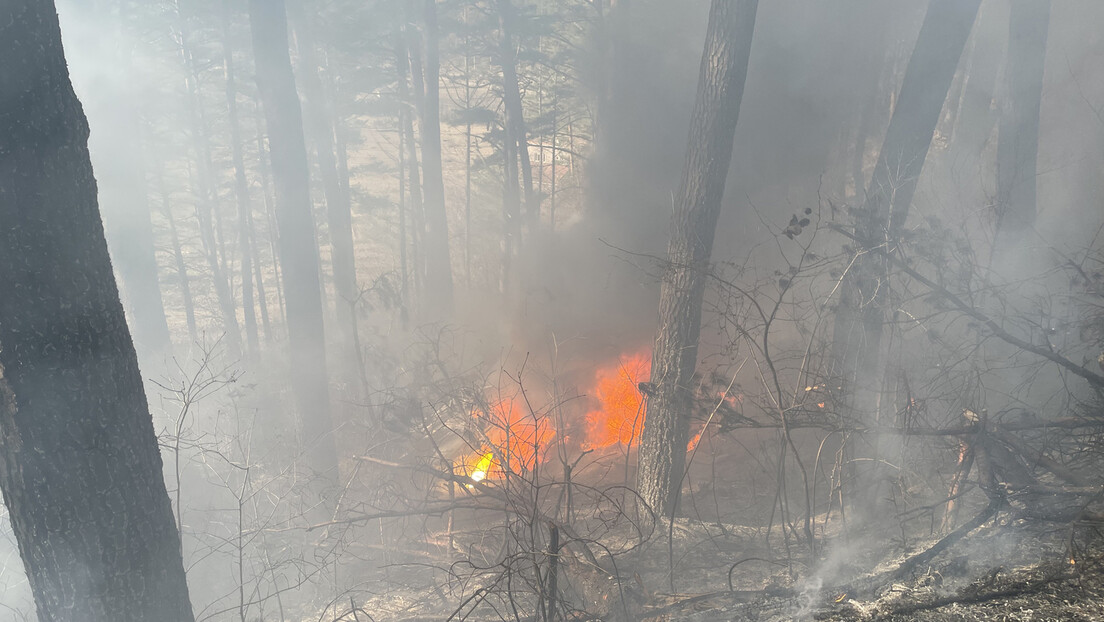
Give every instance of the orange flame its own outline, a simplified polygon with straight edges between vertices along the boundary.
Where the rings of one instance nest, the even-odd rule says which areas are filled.
[[[547,457],[547,451],[557,433],[548,417],[534,415],[521,397],[514,399],[503,399],[484,415],[485,443],[478,451],[456,460],[455,471],[476,481],[503,477],[503,463],[514,473],[530,471]],[[592,394],[598,399],[599,407],[586,414],[582,450],[598,450],[617,445],[630,446],[638,442],[644,421],[643,397],[639,385],[650,377],[651,353],[646,351],[621,358],[615,363],[595,372]],[[694,451],[705,431],[704,425],[687,445],[687,451]],[[724,399],[739,401],[743,396],[728,396]]]
[[[555,431],[547,417],[530,413],[523,400],[510,398],[499,402],[486,414],[485,445],[479,452],[460,458],[454,466],[457,473],[467,476],[476,481],[502,477],[504,462],[512,473],[517,473],[533,469],[539,460],[543,462],[546,451],[555,435]]]
[[[651,356],[647,351],[628,357],[623,357],[616,365],[598,370],[595,376],[595,394],[602,407],[586,414],[586,439],[583,449],[599,449],[609,447],[617,443],[628,445],[635,443],[643,426],[644,414],[642,406],[642,396],[638,388],[639,383],[647,380],[650,374]]]

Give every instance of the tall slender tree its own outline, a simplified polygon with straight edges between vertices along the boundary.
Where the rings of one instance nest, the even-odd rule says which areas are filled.
[[[508,151],[520,164],[525,212],[525,218],[530,229],[539,226],[539,205],[534,191],[532,169],[528,140],[528,131],[524,115],[517,71],[517,48],[513,37],[514,23],[517,18],[515,7],[510,0],[497,0],[500,30],[499,49],[499,61],[503,77],[503,99],[505,111],[505,138],[513,149]]]
[[[1000,235],[1014,239],[1024,230],[1034,225],[1037,211],[1036,200],[1036,179],[1040,109],[1050,14],[1050,0],[1012,0],[1010,8],[1009,35],[1005,76],[1007,98],[999,121],[997,157],[997,211]]]
[[[90,129],[70,82],[55,6],[48,0],[0,3],[0,145],[0,361],[0,485],[42,622],[145,620],[193,621],[176,529],[162,474],[162,463],[136,357],[111,269],[87,144]]]
[[[883,379],[881,345],[888,286],[888,253],[895,252],[900,230],[904,226],[937,123],[978,10],[981,0],[931,0],[915,46],[911,55],[863,204],[858,211],[854,234],[859,243],[855,260],[843,280],[841,300],[835,317],[833,337],[833,372],[850,390],[853,409],[866,424],[873,424],[879,417],[879,390]],[[884,481],[876,467],[865,471],[870,478],[856,486],[861,504],[879,498],[879,490]]]
[[[230,142],[234,172],[234,186],[238,209],[239,244],[241,255],[240,268],[244,317],[248,350],[253,356],[258,352],[259,340],[254,298],[253,271],[252,207],[245,167],[242,138],[237,101],[238,93],[232,42],[230,31],[231,13],[229,0],[222,0],[221,42],[223,55],[227,117],[230,128]]]
[[[229,263],[222,239],[221,216],[212,147],[209,133],[208,116],[201,97],[200,66],[193,54],[189,16],[182,12],[178,0],[174,2],[178,31],[177,40],[182,61],[185,67],[186,104],[191,128],[191,145],[196,163],[193,186],[196,196],[195,215],[199,227],[202,249],[212,281],[222,318],[225,340],[232,357],[241,354],[241,338],[234,298],[227,267]]]
[[[734,136],[747,73],[758,0],[712,0],[705,44],[701,62],[698,89],[691,120],[687,152],[678,194],[661,291],[658,329],[653,353],[651,381],[656,388],[648,400],[639,450],[638,490],[645,502],[655,509],[670,513],[677,504],[684,470],[689,430],[690,386],[696,369],[703,299],[714,237],[733,149]]]
[[[292,5],[293,26],[299,59],[299,81],[303,95],[305,126],[320,174],[327,210],[327,221],[332,251],[331,259],[337,322],[343,347],[341,352],[345,369],[355,370],[357,357],[354,345],[356,341],[356,306],[359,296],[356,273],[350,199],[342,183],[335,150],[333,109],[332,103],[327,101],[319,73],[319,63],[310,17],[311,11],[304,10],[303,0],[295,0]]]
[[[298,411],[300,439],[308,448],[308,457],[313,468],[336,477],[337,460],[330,406],[318,252],[309,191],[309,172],[300,105],[290,59],[285,0],[249,0],[249,11],[256,70],[256,78],[267,126],[274,186],[279,263],[283,277],[287,322],[292,364],[292,385]]]
[[[437,0],[421,0],[423,5],[423,81],[424,95],[420,129],[421,133],[425,227],[424,253],[426,278],[424,308],[431,316],[440,316],[451,311],[453,300],[453,282],[449,246],[448,226],[444,190],[440,120],[440,63]]]

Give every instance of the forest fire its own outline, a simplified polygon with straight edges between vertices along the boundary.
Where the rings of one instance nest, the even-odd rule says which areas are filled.
[[[462,458],[454,465],[455,471],[477,482],[502,477],[503,460],[511,472],[518,473],[532,469],[539,462],[543,462],[556,432],[547,416],[530,411],[523,399],[519,397],[502,399],[485,414],[484,446],[477,452]]]
[[[650,374],[651,352],[642,352],[622,358],[614,365],[596,371],[593,394],[601,404],[600,408],[586,413],[586,439],[583,444],[583,449],[602,449],[618,443],[629,447],[636,442],[643,425],[643,397],[638,388],[639,383],[646,381]]]
[[[457,472],[477,482],[502,477],[502,461],[504,457],[511,472],[518,473],[532,468],[547,458],[549,448],[557,433],[548,417],[540,413],[531,413],[522,399],[502,399],[486,416],[485,444],[476,451],[460,459],[455,466]],[[643,425],[643,397],[638,388],[639,383],[647,380],[650,370],[650,352],[641,352],[630,356],[622,357],[614,363],[595,372],[592,388],[586,393],[596,398],[600,407],[586,413],[580,446],[585,450],[600,450],[619,444],[630,447],[637,441]]]

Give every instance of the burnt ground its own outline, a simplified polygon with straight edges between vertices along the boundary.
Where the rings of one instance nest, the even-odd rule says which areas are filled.
[[[572,542],[567,535],[559,557],[560,620],[687,622],[820,620],[835,621],[1104,620],[1104,541],[1093,525],[1041,523],[999,514],[931,556],[922,556],[947,536],[918,537],[905,544],[875,537],[847,538],[834,534],[812,564],[801,563],[799,547],[791,545],[789,558],[776,528],[772,536],[759,529],[679,519],[656,526],[644,542],[633,530],[609,530],[598,540]],[[481,588],[499,581],[499,589],[507,587],[499,570],[457,581],[458,558],[470,559],[477,540],[487,541],[486,521],[479,530],[457,531],[453,562],[423,560],[417,566],[424,577],[428,566],[449,566],[453,578],[419,585],[416,576],[407,575],[384,596],[363,603],[375,620],[539,620],[538,603],[518,570],[512,588],[518,614],[493,602],[508,602],[501,592],[478,607],[458,607]],[[622,551],[611,558],[603,550]]]
[[[939,540],[926,541],[839,586],[844,564],[853,570],[867,563],[861,552],[826,573],[827,563],[792,582],[786,570],[758,580],[762,586],[755,590],[750,585],[706,594],[656,595],[652,602],[629,616],[639,620],[686,621],[743,620],[769,622],[788,620],[865,621],[1072,620],[1104,620],[1104,546],[1095,530],[1086,526],[1037,524],[999,519],[975,530],[928,561],[897,577],[891,576],[903,563]],[[757,579],[749,572],[736,580],[753,584]]]

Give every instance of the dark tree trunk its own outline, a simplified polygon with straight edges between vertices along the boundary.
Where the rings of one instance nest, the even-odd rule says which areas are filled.
[[[162,463],[136,357],[115,284],[96,199],[96,185],[87,149],[88,125],[70,83],[53,2],[0,2],[0,213],[0,353],[0,483],[41,622],[114,622],[122,620],[193,620],[175,524],[162,475]]]
[[[337,460],[330,409],[318,255],[309,191],[309,175],[300,106],[290,62],[285,4],[283,0],[250,0],[249,9],[258,87],[267,125],[273,178],[275,185],[275,207],[278,236],[278,255],[284,281],[286,312],[292,364],[292,388],[295,394],[301,435],[311,467],[336,478]]]
[[[309,19],[310,11],[302,11],[301,0],[295,0],[294,29],[297,44],[306,126],[320,172],[327,209],[328,228],[332,248],[331,259],[334,283],[336,316],[343,348],[343,369],[355,370],[356,351],[352,348],[356,331],[356,306],[359,296],[356,275],[350,199],[342,184],[335,152],[332,118],[334,113],[325,98]]]
[[[420,126],[422,143],[422,157],[425,222],[425,235],[424,252],[426,277],[424,310],[432,317],[446,316],[452,310],[453,292],[447,219],[444,192],[439,106],[440,80],[439,40],[436,0],[424,0],[424,30],[423,34],[424,54],[424,100]]]
[[[516,67],[517,61],[516,49],[512,34],[512,27],[516,18],[515,10],[510,0],[497,0],[500,29],[500,40],[499,61],[503,74],[503,97],[505,112],[507,140],[514,146],[515,157],[520,164],[526,221],[531,234],[539,224],[539,206],[534,192],[532,170],[528,144],[528,135],[524,115]]]
[[[253,255],[251,229],[251,203],[244,161],[243,149],[237,103],[237,92],[233,54],[230,35],[230,11],[229,0],[222,0],[222,46],[226,84],[226,98],[232,155],[235,177],[235,192],[237,201],[241,263],[240,269],[242,288],[242,298],[248,350],[253,356],[257,353],[259,345],[253,286]]]
[[[1006,8],[990,1],[981,7],[973,37],[968,69],[959,114],[956,119],[951,144],[954,149],[976,161],[986,148],[998,116],[992,108],[1008,28],[997,25],[1007,18]]]
[[[864,202],[858,212],[855,233],[861,249],[895,248],[898,233],[905,223],[914,193],[937,123],[978,10],[980,0],[931,0],[905,74]],[[859,251],[851,268],[844,277],[841,300],[835,319],[833,338],[833,370],[851,393],[853,411],[863,424],[872,425],[877,422],[883,371],[881,367],[881,341],[888,286],[888,263],[883,254]],[[884,497],[878,492],[883,480],[875,467],[867,478],[856,485],[860,505]]]
[[[1050,10],[1050,0],[1012,0],[1010,10],[1010,23],[1005,74],[1007,99],[999,121],[997,157],[997,199],[998,233],[1012,243],[1026,230],[1034,225],[1036,216],[1036,182],[1039,118]]]
[[[713,0],[700,71],[698,91],[691,119],[687,153],[680,184],[668,252],[668,264],[662,279],[658,330],[653,354],[651,380],[656,389],[648,400],[639,450],[638,490],[645,502],[658,511],[671,512],[677,504],[684,470],[689,428],[690,386],[696,367],[703,298],[715,232],[732,154],[734,137],[749,59],[758,0]]]

